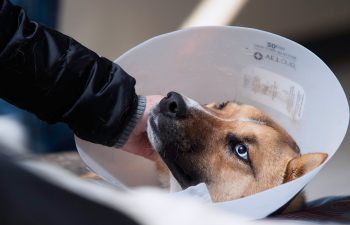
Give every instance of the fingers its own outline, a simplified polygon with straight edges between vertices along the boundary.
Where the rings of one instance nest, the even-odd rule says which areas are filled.
[[[148,138],[146,133],[144,133],[144,138],[142,142],[144,142],[141,149],[138,153],[137,155],[141,156],[152,161],[155,161],[156,157],[156,153]]]
[[[154,149],[153,148],[149,148],[147,149],[143,149],[141,152],[143,153],[139,156],[141,156],[152,161],[155,161],[156,159],[156,153]]]
[[[146,132],[147,128],[147,120],[148,120],[150,116],[150,112],[153,106],[163,98],[165,96],[157,95],[154,95],[150,96],[146,96],[146,104],[145,109],[140,119],[130,137],[126,144],[120,149],[143,157],[152,161],[155,161],[156,157],[156,155],[155,151],[150,143]]]

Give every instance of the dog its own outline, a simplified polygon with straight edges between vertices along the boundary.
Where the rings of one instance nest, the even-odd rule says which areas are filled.
[[[170,192],[176,192],[198,184],[204,182],[207,186],[213,202],[223,202],[246,197],[269,189],[298,178],[312,171],[324,162],[328,155],[323,153],[312,153],[301,155],[299,147],[289,134],[264,113],[253,106],[230,101],[223,103],[200,104],[195,101],[175,92],[171,92],[152,108],[147,130],[149,140],[157,153],[156,168],[161,180],[165,186],[169,187]],[[303,195],[299,194],[284,212],[288,212],[302,209],[305,203]]]

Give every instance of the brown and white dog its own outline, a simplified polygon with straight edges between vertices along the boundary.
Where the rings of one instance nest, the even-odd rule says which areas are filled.
[[[156,162],[158,172],[163,183],[170,187],[170,192],[175,192],[203,182],[206,184],[213,202],[222,202],[241,198],[255,194],[293,180],[306,174],[320,165],[327,158],[327,154],[319,153],[301,154],[298,146],[290,135],[263,112],[252,106],[233,102],[215,103],[203,105],[175,92],[171,92],[152,108],[147,131],[151,143],[158,154]],[[302,208],[304,203],[303,197],[299,195],[289,207],[288,211],[294,211]]]

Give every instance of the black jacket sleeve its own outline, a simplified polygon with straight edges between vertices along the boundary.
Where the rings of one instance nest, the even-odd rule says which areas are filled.
[[[83,46],[73,39],[57,31],[35,22],[30,22],[25,12],[21,7],[12,5],[8,0],[0,0],[0,98],[18,107],[34,114],[40,119],[50,124],[61,122],[67,123],[77,136],[88,141],[113,147],[121,138],[129,137],[125,133],[130,134],[133,128],[130,124],[136,125],[139,115],[134,118],[137,113],[142,114],[143,107],[138,104],[139,100],[134,90],[135,80],[114,63],[100,56]],[[126,127],[129,131],[125,132]]]

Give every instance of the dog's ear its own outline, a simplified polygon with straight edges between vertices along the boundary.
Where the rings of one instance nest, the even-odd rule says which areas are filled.
[[[287,166],[283,184],[296,179],[310,172],[316,168],[324,162],[328,156],[328,154],[322,153],[310,153],[301,156],[290,161],[289,162]]]

